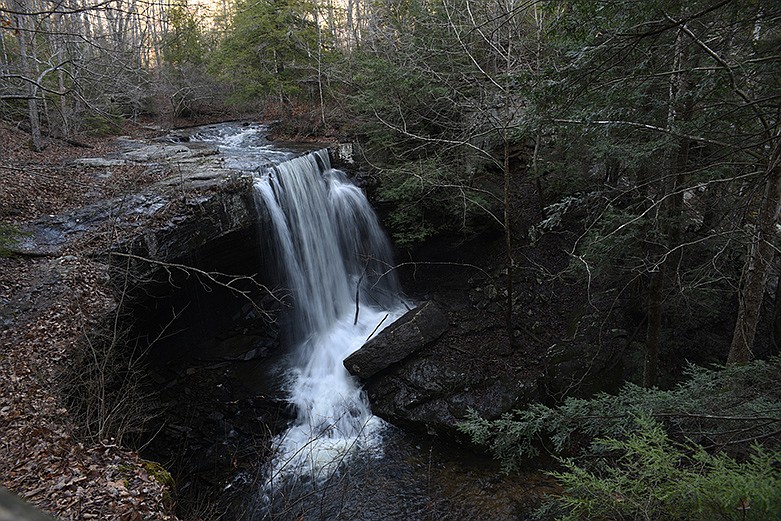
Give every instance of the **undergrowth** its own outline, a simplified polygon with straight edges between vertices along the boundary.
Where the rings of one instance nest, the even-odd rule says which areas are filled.
[[[458,427],[475,442],[488,448],[500,462],[505,473],[520,470],[528,458],[547,452],[555,457],[563,469],[551,474],[564,489],[564,494],[551,499],[536,515],[543,519],[581,520],[645,519],[650,520],[781,519],[781,452],[778,448],[781,437],[781,356],[741,366],[711,369],[689,367],[686,380],[671,390],[648,389],[627,383],[617,395],[600,394],[590,399],[568,399],[554,408],[539,403],[508,414],[497,420],[485,420],[473,413]]]
[[[589,452],[605,455],[579,463],[572,459],[561,459],[563,471],[550,473],[567,492],[551,501],[536,513],[536,517],[547,519],[554,517],[565,521],[606,519],[687,520],[758,520],[781,519],[781,452],[768,450],[757,444],[753,445],[744,461],[739,461],[724,453],[711,454],[699,445],[690,443],[677,443],[671,440],[660,423],[647,417],[635,419],[636,430],[621,438],[601,438],[592,444]]]
[[[13,247],[18,241],[20,237],[23,233],[16,228],[9,225],[0,223],[0,257],[8,257],[14,254]]]
[[[637,416],[650,416],[661,422],[674,437],[686,438],[711,448],[745,445],[781,434],[781,383],[777,380],[781,371],[781,356],[741,366],[712,369],[691,366],[687,371],[687,380],[670,390],[640,387],[627,382],[617,395],[602,393],[590,399],[567,398],[560,406],[552,407],[537,403],[523,410],[517,410],[496,420],[486,420],[473,413],[458,427],[474,441],[491,449],[505,471],[517,469],[525,458],[536,456],[544,449],[556,454],[567,454],[587,445],[596,437],[615,437],[634,430]]]

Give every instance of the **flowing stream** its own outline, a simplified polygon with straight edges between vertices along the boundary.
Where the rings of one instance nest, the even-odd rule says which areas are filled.
[[[223,124],[201,128],[189,139],[218,147],[226,168],[252,173],[260,222],[271,223],[272,232],[265,228],[281,281],[292,305],[290,315],[282,320],[290,347],[286,355],[267,362],[262,372],[248,377],[260,388],[279,381],[295,416],[286,429],[273,437],[272,455],[258,476],[236,475],[234,489],[251,490],[229,514],[230,521],[291,520],[295,519],[388,521],[427,520],[517,519],[517,506],[530,491],[529,479],[518,481],[498,477],[496,466],[480,458],[472,459],[433,438],[407,434],[372,416],[365,394],[343,366],[343,359],[408,309],[392,268],[391,247],[362,191],[339,170],[331,168],[327,151],[280,150],[265,139],[266,127],[255,125]]]

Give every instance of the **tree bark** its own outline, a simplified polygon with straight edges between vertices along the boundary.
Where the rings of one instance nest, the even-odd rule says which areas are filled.
[[[656,386],[658,375],[658,360],[661,341],[661,326],[662,322],[665,278],[669,261],[669,250],[679,242],[680,236],[677,223],[682,209],[676,202],[682,181],[681,173],[685,167],[686,159],[684,138],[676,138],[672,145],[666,150],[657,204],[661,206],[659,214],[662,221],[660,225],[662,246],[660,259],[651,273],[648,291],[647,331],[643,383],[646,388]],[[683,34],[679,29],[676,38],[675,53],[673,57],[673,70],[677,72],[670,77],[667,113],[667,129],[674,132],[679,123],[683,98],[686,90],[686,83],[682,65],[685,60],[682,42]]]
[[[651,274],[651,280],[649,284],[649,301],[647,317],[647,326],[646,347],[644,364],[643,383],[644,387],[652,387],[656,385],[658,377],[658,361],[661,333],[661,328],[663,305],[663,291],[667,262],[662,262],[656,271]]]
[[[772,323],[772,354],[775,355],[781,353],[781,276],[776,285]]]
[[[38,79],[34,68],[31,64],[28,54],[28,38],[32,33],[32,24],[29,23],[29,16],[20,14],[16,16],[18,40],[22,71],[24,76],[26,77],[28,101],[28,116],[30,127],[32,149],[38,152],[42,150],[42,141],[39,116],[36,95],[36,86],[34,82]],[[27,7],[23,0],[16,0],[16,7],[20,13],[24,13],[28,12]]]
[[[736,323],[726,365],[744,364],[754,359],[753,346],[768,277],[768,273],[775,251],[773,246],[778,218],[778,210],[781,203],[781,131],[776,131],[772,154],[769,159],[766,174],[767,179],[755,231],[752,238],[748,257],[745,264],[738,299],[738,311]]]
[[[511,180],[509,158],[509,145],[507,133],[505,130],[504,143],[503,165],[504,185],[504,199],[503,203],[504,209],[503,222],[504,220],[506,259],[507,281],[506,287],[507,291],[506,316],[506,321],[507,333],[511,346],[514,338],[513,333],[513,299],[514,295],[513,272],[512,241],[512,235],[510,209],[510,200]]]

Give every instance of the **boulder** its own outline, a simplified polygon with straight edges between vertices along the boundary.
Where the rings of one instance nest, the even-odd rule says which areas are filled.
[[[54,519],[8,491],[8,490],[0,486],[0,521],[54,521]]]
[[[348,371],[353,375],[364,381],[393,365],[399,363],[413,353],[437,339],[445,332],[449,324],[447,316],[435,303],[430,301],[408,312],[373,338],[352,354],[345,359],[344,364]]]
[[[371,379],[366,386],[373,413],[397,425],[416,431],[442,434],[448,437],[459,438],[457,425],[466,418],[469,411],[474,409],[482,418],[498,419],[503,413],[522,406],[538,398],[538,386],[535,378],[517,379],[507,375],[488,375],[481,372],[459,372],[432,358],[413,355],[398,368]]]
[[[497,418],[507,411],[523,406],[539,396],[539,371],[516,371],[502,360],[498,350],[503,324],[480,311],[457,305],[451,300],[447,307],[430,301],[408,313],[346,359],[344,363],[348,370],[362,381],[374,414],[394,424],[414,431],[436,433],[452,438],[460,438],[457,427],[472,409],[485,418]]]

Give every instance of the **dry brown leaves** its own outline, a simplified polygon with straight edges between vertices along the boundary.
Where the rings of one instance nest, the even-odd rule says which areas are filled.
[[[74,422],[55,383],[71,350],[98,317],[110,312],[115,304],[110,292],[102,285],[106,267],[77,254],[60,258],[0,258],[0,483],[40,508],[64,520],[91,519],[131,521],[140,520],[174,520],[164,486],[148,474],[137,454],[106,441],[89,447],[77,439]],[[80,204],[150,180],[136,167],[114,170],[102,185],[98,173],[87,168],[61,167],[62,159],[76,155],[98,155],[96,151],[107,148],[102,145],[95,149],[74,148],[53,144],[37,159],[24,149],[24,136],[0,127],[4,158],[0,167],[0,218],[20,222]]]
[[[100,139],[79,136],[78,140],[93,148],[76,147],[61,141],[49,140],[43,151],[36,153],[30,149],[28,135],[12,129],[0,121],[0,219],[19,221],[34,219],[42,215],[55,214],[66,209],[85,205],[96,200],[117,196],[159,179],[163,173],[149,170],[142,165],[125,165],[108,168],[73,165],[71,160],[82,157],[102,157],[112,152],[115,147],[113,138]]]

